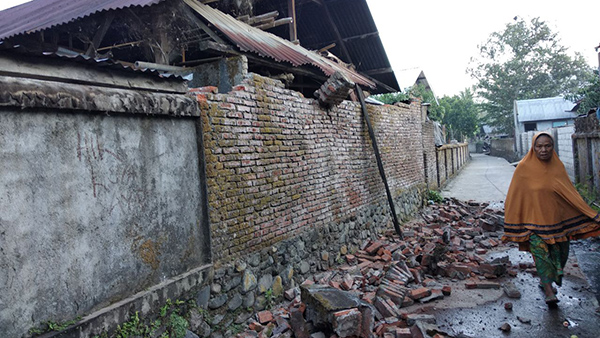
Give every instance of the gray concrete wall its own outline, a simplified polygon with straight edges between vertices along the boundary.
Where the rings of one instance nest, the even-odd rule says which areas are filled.
[[[557,141],[557,152],[560,158],[563,163],[568,174],[572,182],[575,182],[574,158],[573,149],[573,143],[572,136],[575,131],[575,126],[567,126],[555,129],[555,134]]]
[[[0,329],[4,337],[20,336],[41,322],[69,320],[102,307],[210,261],[207,235],[203,234],[200,226],[202,217],[196,119],[119,116],[43,111],[25,111],[2,108],[0,114]]]

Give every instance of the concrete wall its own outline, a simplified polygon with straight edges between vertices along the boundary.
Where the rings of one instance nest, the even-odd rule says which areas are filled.
[[[490,155],[493,156],[505,158],[507,161],[512,162],[517,160],[521,157],[518,157],[515,151],[515,143],[514,138],[505,138],[501,139],[492,139],[490,146]]]
[[[422,123],[423,153],[425,174],[425,178],[428,189],[435,190],[439,188],[437,154],[435,143],[435,137],[434,132],[435,128],[432,121],[426,121]]]
[[[440,187],[444,186],[448,179],[449,179],[456,175],[460,170],[469,160],[469,156],[468,143],[461,143],[457,144],[447,144],[437,148],[436,150],[437,166],[437,176],[438,186]]]
[[[556,128],[554,134],[557,141],[556,150],[560,158],[563,163],[568,174],[572,182],[575,182],[574,159],[573,146],[573,142],[572,135],[574,134],[575,130],[574,126],[565,126],[567,127]]]
[[[71,109],[73,103],[93,107],[80,96],[80,101],[54,100],[47,93],[55,93],[60,88],[63,99],[78,91],[91,95],[110,97],[121,90],[38,80],[35,86],[28,86],[32,80],[0,77],[1,82],[11,81],[0,96],[0,248],[0,331],[2,337],[19,337],[46,321],[63,322],[95,311],[210,262],[209,235],[202,223],[202,190],[203,176],[199,159],[202,150],[198,141],[199,118],[164,117],[130,114],[125,112],[142,109],[145,93],[139,94],[140,100],[135,102],[120,101],[123,115]],[[177,96],[180,103],[196,108],[195,101],[171,92],[169,100]],[[157,109],[166,115],[173,113],[168,105]],[[102,74],[96,74],[89,80],[98,80]]]

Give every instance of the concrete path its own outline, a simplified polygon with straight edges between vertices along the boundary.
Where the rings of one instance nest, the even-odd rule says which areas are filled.
[[[457,290],[456,294],[462,302],[453,301],[453,297],[448,297],[448,303],[439,303],[431,310],[436,317],[441,328],[455,337],[505,337],[509,336],[522,337],[598,337],[600,330],[600,319],[597,311],[598,302],[578,262],[582,252],[587,252],[589,246],[578,241],[572,244],[572,253],[565,269],[565,278],[558,294],[560,301],[558,308],[549,308],[544,304],[542,291],[538,288],[538,278],[521,270],[516,278],[504,278],[498,281],[502,283],[512,281],[522,294],[521,299],[510,299],[500,290],[478,290],[470,293],[465,290]],[[447,185],[442,191],[442,196],[447,198],[452,197],[465,201],[490,202],[491,207],[503,209],[506,195],[515,168],[504,159],[480,154],[471,154],[472,160]],[[521,252],[514,245],[488,254],[488,259],[507,256],[513,264],[533,262],[530,254]],[[512,330],[510,334],[497,329],[504,323],[511,324]],[[508,302],[513,303],[513,310],[507,311],[503,305]],[[598,270],[597,262],[591,270]],[[472,306],[461,306],[465,301]]]
[[[471,154],[471,161],[460,171],[458,175],[451,180],[441,192],[443,197],[453,197],[457,199],[465,201],[472,200],[479,202],[492,202],[503,203],[506,197],[510,182],[515,169],[509,162],[502,158],[489,156],[482,154]]]

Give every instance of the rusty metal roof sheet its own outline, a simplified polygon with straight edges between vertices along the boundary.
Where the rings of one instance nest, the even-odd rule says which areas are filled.
[[[280,62],[288,62],[295,66],[300,66],[310,64],[317,67],[327,75],[329,76],[338,71],[345,75],[351,80],[356,83],[373,88],[376,87],[375,83],[358,73],[301,46],[272,34],[246,24],[222,12],[200,2],[195,0],[184,0],[187,4],[224,34],[232,41],[243,51],[256,53],[264,57],[268,57]]]
[[[8,38],[19,34],[35,32],[72,21],[101,11],[119,9],[135,6],[147,6],[156,4],[165,0],[34,0],[0,12],[0,40]]]

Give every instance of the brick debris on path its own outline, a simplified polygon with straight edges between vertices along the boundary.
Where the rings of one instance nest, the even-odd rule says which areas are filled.
[[[318,274],[304,281],[300,287],[288,290],[285,294],[287,301],[276,308],[260,312],[250,318],[247,330],[237,337],[290,337],[305,338],[372,337],[399,338],[410,337],[452,337],[452,333],[445,332],[437,326],[435,316],[425,313],[426,306],[452,297],[453,292],[476,289],[482,292],[487,291],[506,294],[510,298],[520,298],[520,292],[510,280],[522,270],[535,274],[533,263],[512,264],[507,257],[487,261],[485,255],[490,251],[507,249],[508,245],[501,243],[503,211],[489,208],[487,203],[469,202],[447,199],[444,203],[431,205],[421,211],[419,218],[403,225],[404,239],[400,241],[392,229],[379,239],[366,241],[359,251],[346,255],[344,264],[335,269]]]

